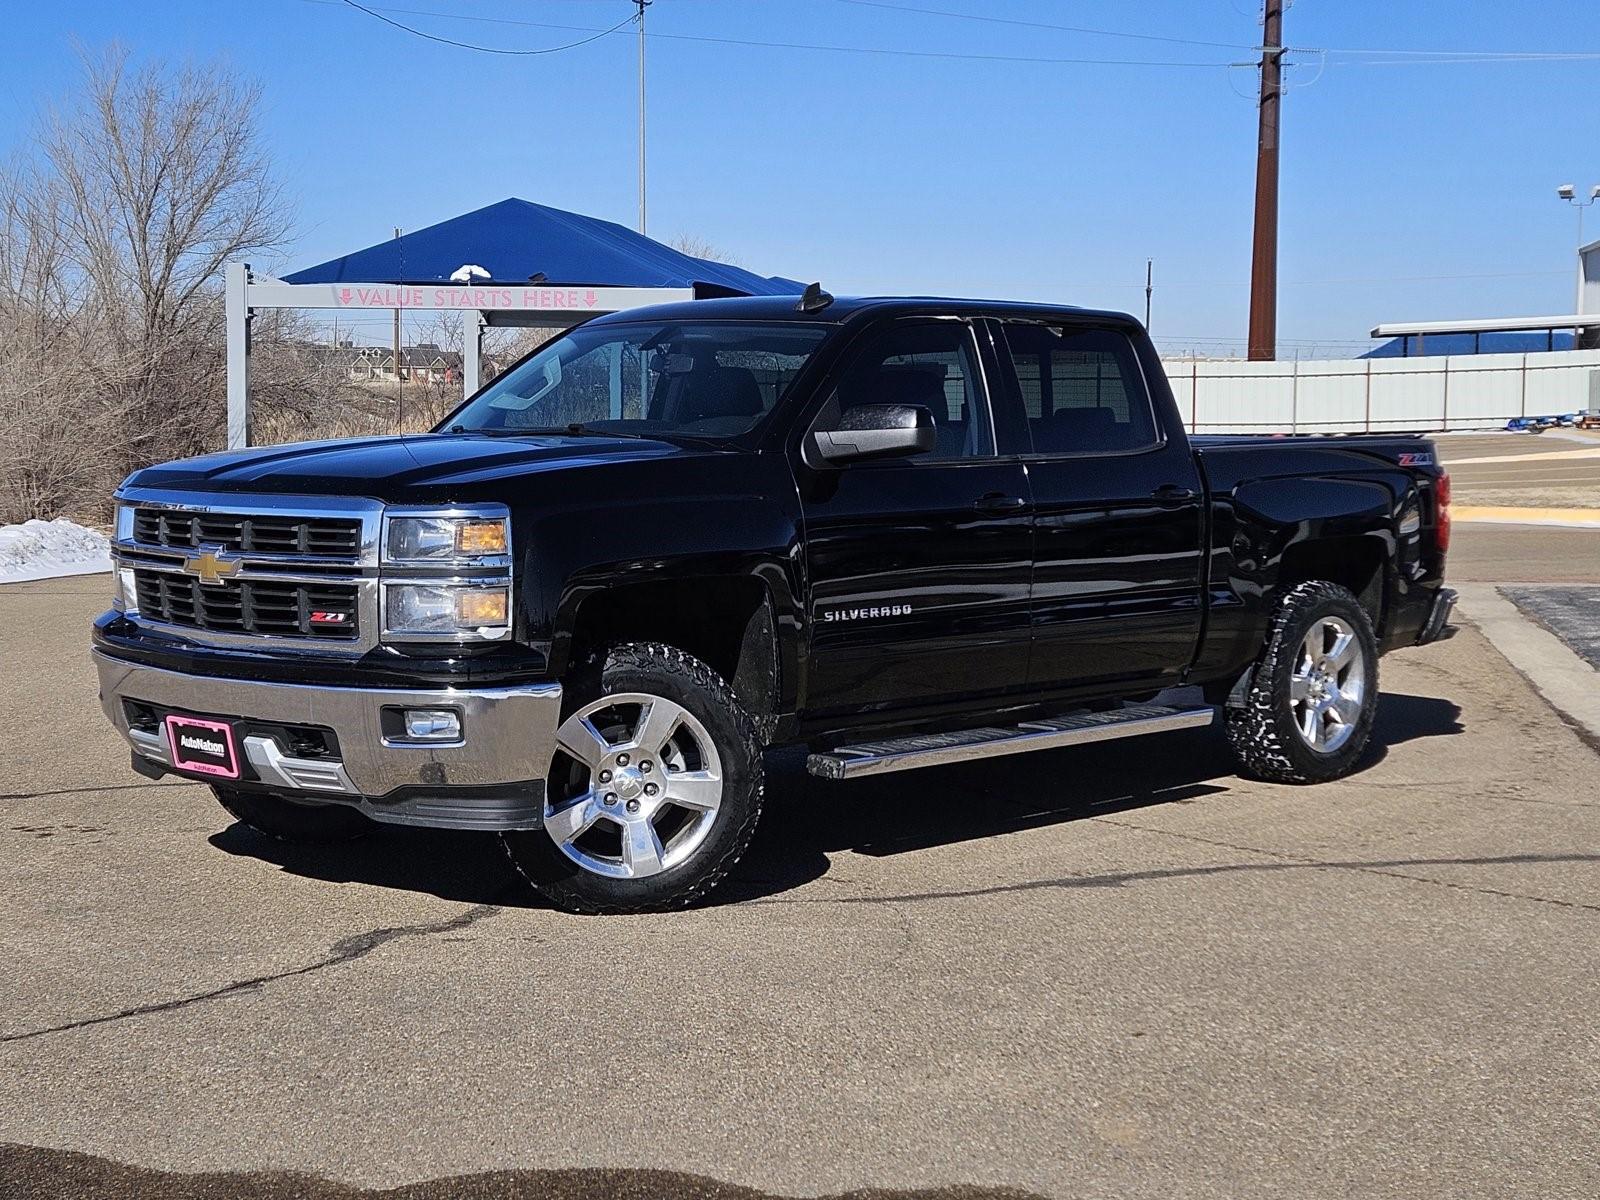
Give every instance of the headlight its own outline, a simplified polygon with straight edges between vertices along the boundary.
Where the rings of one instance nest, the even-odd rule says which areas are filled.
[[[392,517],[388,520],[385,556],[388,561],[399,563],[423,563],[502,557],[508,552],[507,520],[502,517]]]
[[[385,632],[390,635],[416,635],[454,639],[482,638],[493,641],[510,633],[510,589],[508,584],[388,584],[385,589]]]

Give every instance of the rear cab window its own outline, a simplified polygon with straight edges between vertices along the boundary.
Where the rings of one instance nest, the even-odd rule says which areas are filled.
[[[1000,322],[996,350],[1009,359],[1026,429],[1026,443],[1019,452],[1046,455],[1123,454],[1155,449],[1161,443],[1145,381],[1131,342],[1117,330],[1009,320]]]

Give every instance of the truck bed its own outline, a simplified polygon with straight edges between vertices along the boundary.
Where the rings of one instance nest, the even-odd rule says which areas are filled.
[[[1429,476],[1439,474],[1434,445],[1424,434],[1383,433],[1379,434],[1325,434],[1288,436],[1264,434],[1197,435],[1189,440],[1212,487],[1221,487],[1250,478],[1280,478],[1297,474],[1323,476],[1397,467]]]

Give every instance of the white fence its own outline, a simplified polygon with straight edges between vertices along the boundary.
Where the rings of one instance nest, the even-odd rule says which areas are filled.
[[[1600,351],[1549,352],[1385,359],[1264,362],[1171,359],[1163,360],[1179,407],[1191,432],[1210,433],[1439,431],[1501,428],[1511,417],[1562,414],[1600,406]]]

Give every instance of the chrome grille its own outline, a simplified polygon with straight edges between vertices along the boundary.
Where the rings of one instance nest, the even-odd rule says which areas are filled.
[[[153,619],[188,628],[226,633],[254,634],[351,641],[359,637],[359,590],[354,583],[316,583],[259,579],[228,580],[209,586],[190,576],[166,571],[134,568],[138,612]]]
[[[243,553],[271,553],[325,555],[354,559],[361,547],[361,523],[359,519],[197,512],[138,506],[133,513],[133,537],[139,543],[154,546],[183,548],[216,547]]]

